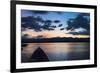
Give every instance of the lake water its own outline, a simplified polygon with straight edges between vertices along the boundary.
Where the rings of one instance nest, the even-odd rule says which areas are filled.
[[[69,43],[65,42],[67,43],[24,43],[23,42],[24,46],[22,44],[21,58],[22,62],[28,62],[30,58],[37,48],[39,47],[44,51],[47,56],[50,62],[51,61],[60,61],[75,60],[85,60],[90,58],[90,46],[89,42],[69,42],[71,43],[67,42]]]

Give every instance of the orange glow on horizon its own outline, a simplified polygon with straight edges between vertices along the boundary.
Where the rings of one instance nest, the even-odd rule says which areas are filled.
[[[46,31],[36,32],[32,30],[26,30],[28,31],[24,31],[22,32],[22,36],[25,34],[27,34],[29,38],[36,38],[38,36],[42,36],[43,38],[47,38],[60,37],[66,37],[79,38],[89,38],[89,35],[75,35],[67,33],[67,35],[65,31],[61,32],[62,31]]]

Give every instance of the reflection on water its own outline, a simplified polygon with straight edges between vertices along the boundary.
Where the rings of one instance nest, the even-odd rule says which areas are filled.
[[[80,60],[89,59],[90,57],[89,53],[90,55],[90,47],[89,43],[85,42],[83,43],[81,42],[77,43],[73,42],[75,43],[26,43],[28,44],[24,43],[22,45],[22,57],[21,55],[22,59],[22,62],[29,62],[29,60],[32,55],[33,53],[34,55],[34,53],[39,46],[44,52],[47,56],[50,62],[51,61],[60,61],[75,60]]]

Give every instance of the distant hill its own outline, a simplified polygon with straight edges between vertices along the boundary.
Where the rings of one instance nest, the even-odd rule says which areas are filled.
[[[22,43],[27,43],[30,42],[28,43],[37,42],[90,42],[90,38],[64,38],[66,37],[62,38],[57,37],[53,38],[36,38],[38,39],[34,38],[28,39],[22,38]]]

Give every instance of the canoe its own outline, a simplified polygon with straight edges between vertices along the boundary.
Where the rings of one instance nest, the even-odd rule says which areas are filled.
[[[34,52],[30,58],[30,62],[42,62],[49,61],[48,57],[44,51],[39,47],[38,47],[35,52]]]

